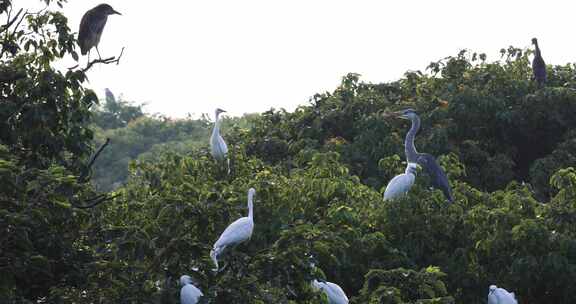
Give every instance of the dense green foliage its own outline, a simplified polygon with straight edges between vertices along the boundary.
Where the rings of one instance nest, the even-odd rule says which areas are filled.
[[[95,141],[97,145],[103,144],[108,137],[111,141],[111,145],[106,148],[94,167],[93,182],[98,188],[104,191],[111,191],[125,183],[128,176],[129,162],[140,160],[153,160],[161,153],[168,151],[183,153],[206,145],[206,140],[210,135],[212,126],[207,115],[203,115],[200,119],[194,119],[190,117],[183,119],[174,119],[157,115],[145,115],[141,107],[121,99],[117,100],[111,92],[106,90],[106,99],[102,106],[94,111],[94,119]],[[233,126],[237,128],[249,126],[252,115],[248,114],[240,118],[223,118],[223,127],[226,131]]]
[[[532,80],[527,51],[511,48],[502,50],[502,61],[487,63],[485,56],[463,52],[430,65],[428,73],[410,72],[397,82],[378,84],[362,83],[356,74],[347,75],[335,92],[314,95],[309,104],[291,112],[272,110],[224,124],[232,168],[229,174],[217,165],[206,149],[211,125],[208,120],[173,120],[145,115],[139,106],[109,98],[100,109],[90,109],[97,101],[93,92],[83,89],[84,71],[73,69],[64,74],[50,67],[54,59],[74,54],[74,40],[62,15],[48,11],[28,16],[23,26],[32,30],[3,34],[1,65],[9,79],[1,82],[0,190],[0,303],[178,303],[177,277],[186,273],[196,278],[205,295],[203,303],[326,303],[325,296],[310,289],[312,278],[322,278],[340,284],[354,303],[485,303],[489,284],[496,284],[516,293],[520,303],[575,303],[576,296],[570,291],[576,278],[576,182],[575,157],[576,98],[575,65],[548,67],[549,83],[539,90]],[[449,205],[438,190],[430,190],[426,175],[421,172],[408,196],[395,201],[382,201],[382,193],[388,180],[404,170],[403,139],[409,125],[388,116],[387,112],[408,107],[416,108],[424,122],[416,141],[417,149],[436,155],[449,177],[456,201]],[[249,187],[255,187],[255,229],[251,240],[232,249],[222,258],[223,270],[214,273],[208,251],[228,224],[247,213],[246,196]],[[97,184],[126,183],[113,190],[114,198],[89,209],[82,208],[97,195],[84,176],[93,135],[90,127],[95,128],[97,144],[107,137],[113,139],[97,161],[94,176]],[[313,256],[318,268],[309,266]]]

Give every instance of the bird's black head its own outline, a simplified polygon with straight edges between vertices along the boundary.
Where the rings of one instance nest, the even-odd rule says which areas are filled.
[[[218,108],[215,110],[216,117],[217,116],[221,113],[226,112],[228,112],[222,109]]]
[[[537,39],[538,38],[532,38],[531,42],[532,40],[532,44],[537,45],[538,44]]]
[[[96,10],[102,13],[102,14],[111,15],[115,14],[122,15],[122,14],[116,11],[108,4],[101,4],[94,8]]]

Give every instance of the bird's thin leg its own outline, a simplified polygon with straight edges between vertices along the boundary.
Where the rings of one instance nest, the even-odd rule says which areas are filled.
[[[102,59],[97,46],[94,48],[96,48],[100,61]]]
[[[87,64],[89,64],[90,60],[90,49],[88,52],[87,60]]]

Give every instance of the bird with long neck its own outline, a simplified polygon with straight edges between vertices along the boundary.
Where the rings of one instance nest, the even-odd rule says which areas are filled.
[[[538,42],[536,38],[532,38],[532,43],[535,47],[534,53],[534,57],[532,62],[532,66],[534,77],[540,87],[544,85],[546,81],[547,77],[546,72],[546,65],[542,57],[540,48],[539,47]]]
[[[349,300],[347,296],[343,290],[340,286],[334,283],[323,280],[314,279],[310,282],[311,286],[314,290],[321,291],[326,294],[329,304],[348,304]],[[310,265],[313,270],[316,268],[314,262],[311,262]]]
[[[215,265],[217,270],[219,269],[217,257],[222,254],[227,247],[239,244],[250,239],[254,228],[253,211],[253,198],[256,192],[255,188],[250,188],[248,192],[248,217],[243,217],[238,219],[228,226],[215,243],[211,252],[210,255]]]
[[[453,201],[452,191],[449,184],[448,178],[443,170],[436,161],[435,157],[429,154],[417,152],[414,142],[415,141],[415,137],[420,127],[420,118],[413,109],[407,109],[401,111],[395,112],[396,116],[402,119],[406,119],[411,121],[411,127],[405,138],[405,153],[408,163],[416,163],[420,165],[431,178],[432,184],[433,187],[441,190],[446,198],[451,202]]]
[[[220,127],[221,123],[220,114],[227,111],[217,108],[215,111],[215,120],[213,130],[211,135],[210,144],[212,157],[213,156],[220,164],[227,160],[228,172],[230,171],[229,160],[227,156],[228,150],[227,146],[224,140],[220,134]]]

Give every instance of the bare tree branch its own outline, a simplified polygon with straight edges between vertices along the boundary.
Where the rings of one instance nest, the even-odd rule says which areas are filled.
[[[78,178],[78,182],[82,183],[86,182],[87,178],[92,167],[96,160],[104,149],[110,142],[110,138],[106,138],[106,140],[104,144],[102,144],[95,154],[93,156],[88,165],[82,173]]]
[[[103,59],[96,59],[88,63],[89,64],[85,67],[87,68],[82,69],[82,72],[86,72],[95,64],[101,63],[104,64],[116,63],[118,65],[123,54],[125,48],[123,47],[122,46],[121,52],[117,58],[113,56],[114,57],[111,57]]]
[[[1,33],[8,30],[12,25],[18,18],[21,13],[22,13],[23,9],[24,8],[21,8],[14,17],[10,21],[10,16],[8,16],[8,18],[7,23],[0,28],[0,33]]]
[[[95,207],[100,204],[104,202],[106,202],[112,200],[120,195],[121,194],[117,194],[112,196],[108,196],[108,194],[102,194],[90,199],[88,199],[84,202],[89,202],[85,205],[80,205],[73,202],[71,202],[72,206],[79,209],[87,209]]]

